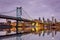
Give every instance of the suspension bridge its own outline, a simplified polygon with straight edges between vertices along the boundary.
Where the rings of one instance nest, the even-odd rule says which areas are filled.
[[[56,21],[58,20],[54,19],[54,17],[52,17],[52,21],[48,19],[47,18],[47,22],[43,17],[43,22],[39,17],[38,21],[37,19],[33,20],[35,19],[31,19],[33,18],[29,16],[31,15],[27,15],[29,14],[21,7],[18,7],[14,10],[12,10],[8,12],[0,12],[0,18],[2,19],[6,19],[6,23],[0,23],[0,31],[6,31],[6,35],[12,35],[10,34],[11,32],[11,31],[16,33],[13,35],[20,34],[25,34],[23,33],[28,34],[30,33],[39,34],[39,37],[43,31],[43,36],[44,36],[46,32],[49,36],[50,33],[52,33],[53,38],[54,36],[57,32],[58,31],[60,31],[60,26],[59,28],[60,24],[60,23]],[[14,18],[14,14],[13,16],[2,15],[5,14],[14,13],[12,12],[16,12],[16,16]],[[11,22],[11,20],[15,20],[15,22]],[[25,17],[25,15],[26,15],[26,16]],[[3,34],[3,36],[4,36],[4,35]]]

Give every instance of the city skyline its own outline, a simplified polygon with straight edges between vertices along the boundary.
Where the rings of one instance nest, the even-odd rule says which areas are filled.
[[[52,15],[56,17],[58,19],[59,19],[59,15],[60,11],[59,12],[60,8],[60,5],[59,7],[60,2],[59,4],[60,0],[0,0],[0,12],[5,12],[10,11],[16,9],[16,7],[21,6],[22,6],[25,11],[33,18],[35,18],[42,17],[40,18],[44,17],[47,18],[51,18]],[[9,13],[8,16],[9,14],[13,16],[12,14],[14,13]]]
[[[58,21],[60,21],[60,0],[0,0],[0,14],[2,14],[1,12],[8,12],[12,10],[15,10],[16,9],[16,7],[20,7],[21,6],[33,19],[38,19],[39,17],[43,18],[44,17],[44,18],[48,18],[51,19],[52,16],[54,16],[55,18],[57,18]],[[31,37],[33,39],[33,37],[36,38],[34,40],[36,39],[36,40],[39,40],[42,39],[42,40],[45,40],[45,39],[48,40],[48,36],[46,35],[46,36],[44,36],[45,38],[42,37],[40,38],[38,36],[35,36],[35,37],[33,36]],[[16,14],[15,14],[16,12],[13,12],[13,13],[3,13],[4,15],[15,16]],[[59,40],[60,39],[60,33],[57,34],[57,36],[54,37],[56,40]],[[51,36],[49,36],[49,38],[51,38]],[[25,37],[28,38],[28,36]],[[28,39],[25,39],[28,40]],[[30,36],[29,37],[30,37]],[[24,38],[24,37],[23,37]],[[30,39],[29,40],[30,40]],[[52,40],[52,39],[51,40]]]

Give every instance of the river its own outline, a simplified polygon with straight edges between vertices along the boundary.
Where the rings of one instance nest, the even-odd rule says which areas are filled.
[[[20,35],[11,37],[1,38],[0,40],[60,40],[60,32],[57,32],[57,33],[53,38],[51,34],[49,35],[48,36],[46,32],[44,37],[43,35],[42,37],[42,33],[40,36],[37,34],[31,34],[21,35],[23,36]]]

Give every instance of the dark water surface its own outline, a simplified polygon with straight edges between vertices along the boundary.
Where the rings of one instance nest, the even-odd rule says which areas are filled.
[[[49,35],[48,36],[46,32],[44,37],[43,35],[42,37],[42,33],[41,35],[40,37],[38,34],[33,34],[21,35],[23,36],[20,35],[8,37],[2,38],[0,38],[0,40],[60,40],[60,32],[58,32],[53,38],[51,34]]]

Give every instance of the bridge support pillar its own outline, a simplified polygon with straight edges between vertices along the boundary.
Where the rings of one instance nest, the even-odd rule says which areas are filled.
[[[16,34],[18,34],[18,19],[16,22]]]

